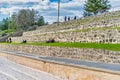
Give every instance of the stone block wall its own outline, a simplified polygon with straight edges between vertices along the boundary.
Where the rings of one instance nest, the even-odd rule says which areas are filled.
[[[89,22],[85,21],[87,22],[81,23],[78,22],[79,20],[72,23],[72,21],[70,25],[66,23],[62,23],[66,25],[67,26],[58,26],[60,27],[56,26],[52,27],[50,25],[44,28],[43,26],[43,28],[32,31],[25,32],[24,31],[23,36],[36,35],[50,33],[56,33],[64,31],[62,32],[66,31],[71,30],[77,30],[89,28],[97,28],[101,27],[99,28],[106,27],[111,27],[120,26],[120,16],[119,18],[113,19],[104,20],[98,21],[92,21],[92,20]]]
[[[120,63],[120,52],[114,51],[105,50],[99,49],[92,49],[76,48],[68,48],[58,47],[42,46],[25,45],[11,45],[13,44],[8,45],[4,44],[0,44],[0,49],[8,50],[13,51],[24,52],[34,54],[46,56],[59,57],[68,58],[75,59],[84,60],[95,61],[99,62],[114,63]]]
[[[37,30],[33,31],[24,32],[23,35],[24,36],[34,35],[48,32],[59,32],[61,30],[77,29],[89,28],[102,27],[107,27],[120,26],[120,11],[117,11],[113,12],[106,13],[99,15],[95,16],[91,16],[75,20],[68,21],[60,23],[59,27],[57,24],[55,24],[47,25],[38,27]]]
[[[56,24],[49,25],[43,26],[41,26],[37,28],[39,31],[41,33],[53,31],[65,30],[70,29],[78,29],[91,27],[95,28],[93,27],[103,27],[116,26],[120,25],[119,21],[120,23],[120,11],[114,11],[116,12],[112,12],[104,13],[100,15],[95,16],[91,16],[83,18],[78,19],[76,20],[66,21],[59,24],[59,26]],[[24,35],[29,35],[29,33],[25,33]]]
[[[21,42],[26,39],[29,42],[44,42],[50,39],[50,38],[54,38],[56,41],[65,42],[91,42],[108,43],[120,43],[120,31],[113,29],[115,30],[96,30],[84,32],[76,32],[72,30],[78,30],[90,28],[100,28],[105,27],[103,28],[112,27],[119,27],[120,25],[120,11],[116,11],[116,12],[105,13],[100,15],[87,17],[80,20],[81,19],[69,21],[61,23],[60,22],[60,26],[57,26],[57,24],[48,25],[39,27],[39,29],[32,31],[25,32],[24,31],[23,36],[19,37],[12,37],[12,41],[15,42]]]
[[[46,72],[54,75],[59,77],[60,79],[61,80],[120,80],[120,75],[119,71],[118,74],[116,71],[116,73],[112,71],[105,70],[94,68],[85,67],[84,65],[84,67],[80,66],[70,65],[56,62],[52,62],[40,60],[37,60],[33,58],[31,58],[20,56],[3,53],[0,53],[0,57],[4,57],[7,58],[7,59],[17,63],[20,64],[36,69],[41,71],[45,71]]]
[[[118,30],[112,29],[114,30],[93,30],[85,32],[76,32],[78,31],[67,32],[51,33],[40,34],[38,35],[34,35],[30,36],[32,35],[26,36],[16,37],[12,37],[12,41],[15,42],[22,42],[23,40],[27,40],[29,42],[44,42],[52,38],[56,39],[55,40],[55,41],[62,42],[90,42],[105,43],[120,43],[120,31]]]
[[[42,71],[46,71],[44,72],[50,73],[54,75],[59,77],[60,79],[61,80],[120,80],[120,73],[115,72],[101,69],[93,68],[78,66],[65,64],[56,62],[52,62],[40,60],[37,60],[33,58],[31,58],[20,56],[3,53],[0,53],[0,57],[3,57],[7,58],[7,59],[17,63],[20,64],[36,69]]]

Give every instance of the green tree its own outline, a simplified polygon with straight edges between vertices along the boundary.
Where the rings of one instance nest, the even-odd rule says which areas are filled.
[[[7,30],[8,28],[9,22],[9,18],[5,18],[7,19],[3,19],[1,24],[0,25],[0,30]]]
[[[103,13],[109,10],[111,7],[110,1],[106,0],[101,0],[101,2],[99,8],[101,10],[98,10],[102,13]]]
[[[33,9],[31,10],[27,9],[23,9],[21,10],[17,13],[13,14],[12,15],[10,19],[11,20],[9,26],[10,29],[17,30],[27,30],[32,26],[36,24],[40,26],[45,25],[44,22],[44,17],[42,16],[40,16],[39,12]]]
[[[10,19],[9,25],[9,29],[16,30],[18,30],[19,29],[17,23],[17,14],[16,13],[12,14],[12,15]]]
[[[40,26],[45,25],[44,17],[42,16],[41,15],[37,22],[37,25]]]
[[[86,2],[85,0],[84,9],[87,13],[95,14],[93,15],[95,15],[99,13],[102,13],[108,11],[111,7],[111,5],[109,1],[107,0],[87,0]]]
[[[27,10],[24,9],[20,10],[17,16],[17,25],[21,28],[25,30],[27,27],[32,25],[34,21],[32,22],[30,22],[34,19],[31,19],[30,12],[30,10]]]

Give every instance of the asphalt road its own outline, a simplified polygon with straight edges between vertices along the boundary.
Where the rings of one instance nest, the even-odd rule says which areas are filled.
[[[120,71],[120,64],[112,64],[100,62],[96,62],[86,61],[79,60],[69,59],[61,58],[47,57],[38,57],[46,60],[58,61],[59,62],[63,62],[67,64],[77,65],[90,67],[93,68],[103,69],[107,70],[116,71]]]

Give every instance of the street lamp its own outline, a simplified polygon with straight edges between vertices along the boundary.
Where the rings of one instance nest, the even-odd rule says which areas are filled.
[[[59,27],[59,22],[60,10],[60,0],[58,0],[58,16],[57,21]]]

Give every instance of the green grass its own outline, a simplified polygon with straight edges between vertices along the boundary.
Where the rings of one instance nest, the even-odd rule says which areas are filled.
[[[120,51],[120,44],[106,44],[92,43],[87,43],[73,42],[59,42],[51,43],[47,43],[43,42],[39,43],[35,42],[37,43],[13,43],[10,44],[16,45],[29,45],[42,46],[53,46],[64,47],[77,48],[88,48],[101,49],[109,50],[116,51]],[[4,44],[9,44],[11,43],[3,43]],[[1,44],[2,44],[2,43],[1,43]]]
[[[78,30],[74,30],[62,32],[58,32],[60,33],[64,33],[75,32],[87,32],[93,30],[93,31],[100,30],[116,30],[114,29],[120,30],[120,26],[116,26],[118,27],[107,27],[99,28],[101,27],[95,28],[87,28]]]

